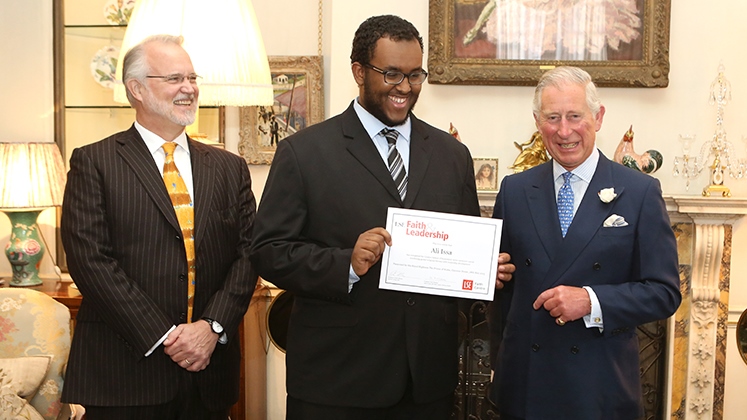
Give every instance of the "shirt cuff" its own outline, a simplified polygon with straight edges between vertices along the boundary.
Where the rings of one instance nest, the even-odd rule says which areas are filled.
[[[349,286],[348,290],[349,294],[352,291],[353,285],[359,281],[360,277],[355,274],[351,263],[349,270]]]
[[[602,309],[599,301],[595,293],[590,286],[583,286],[589,295],[591,303],[591,313],[583,317],[584,322],[587,328],[591,328],[596,327],[600,329],[600,332],[603,331],[603,322]]]
[[[152,347],[145,353],[145,357],[146,357],[150,356],[157,347],[162,344],[171,332],[175,330],[176,326],[172,324],[172,327],[155,343],[153,347]]]

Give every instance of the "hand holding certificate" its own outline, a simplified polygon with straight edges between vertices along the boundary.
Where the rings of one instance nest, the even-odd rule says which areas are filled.
[[[388,208],[386,230],[391,234],[392,246],[385,249],[382,259],[382,267],[379,287],[385,289],[473,299],[492,300],[495,288],[502,220],[397,208]]]

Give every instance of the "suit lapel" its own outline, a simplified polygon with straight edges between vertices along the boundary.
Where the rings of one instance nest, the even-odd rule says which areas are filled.
[[[195,249],[198,249],[208,223],[209,223],[211,193],[214,189],[215,169],[209,156],[212,150],[210,146],[203,145],[188,138],[192,168],[194,191],[195,243]]]
[[[548,163],[543,165],[537,169],[535,178],[525,188],[524,192],[527,198],[532,219],[537,235],[540,239],[546,252],[550,259],[553,259],[561,247],[562,241],[562,237],[560,234],[560,226],[557,213],[552,170],[552,164]]]
[[[344,136],[350,140],[347,146],[348,151],[368,170],[387,191],[391,196],[401,202],[400,196],[386,164],[385,164],[371,139],[358,118],[351,103],[349,108],[342,115],[343,120],[342,127]],[[410,181],[408,177],[408,191]]]
[[[150,196],[154,203],[174,229],[179,232],[181,231],[174,209],[168,194],[164,185],[163,179],[158,169],[154,163],[152,156],[141,137],[133,125],[127,132],[128,136],[123,136],[118,140],[119,146],[117,152],[132,170],[141,183],[146,193]]]
[[[612,214],[615,206],[615,200],[611,203],[603,203],[597,195],[600,190],[606,188],[614,188],[619,197],[623,192],[622,188],[616,187],[612,175],[612,167],[613,163],[600,153],[598,165],[593,177],[574,217],[566,236],[562,242],[563,245],[554,259],[546,282],[553,284],[564,274],[586,247],[603,225],[604,220]]]
[[[408,187],[404,205],[406,209],[411,207],[423,183],[432,152],[426,131],[422,129],[424,124],[411,114],[412,129],[410,141],[410,152],[408,176]]]

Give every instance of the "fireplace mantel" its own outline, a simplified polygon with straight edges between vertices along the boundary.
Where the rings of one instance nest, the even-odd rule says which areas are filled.
[[[665,199],[677,240],[683,301],[673,320],[674,329],[669,329],[673,344],[669,366],[671,370],[671,420],[709,419],[723,420],[723,405],[731,258],[732,224],[747,213],[747,200],[735,198],[689,196],[670,196]]]

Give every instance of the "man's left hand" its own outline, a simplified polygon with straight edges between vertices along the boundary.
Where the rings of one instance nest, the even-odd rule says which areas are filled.
[[[209,365],[211,356],[216,346],[219,336],[213,332],[209,324],[204,320],[200,320],[193,323],[178,325],[174,331],[172,331],[164,342],[165,352],[176,363],[181,367],[191,372],[197,372],[203,370]]]

